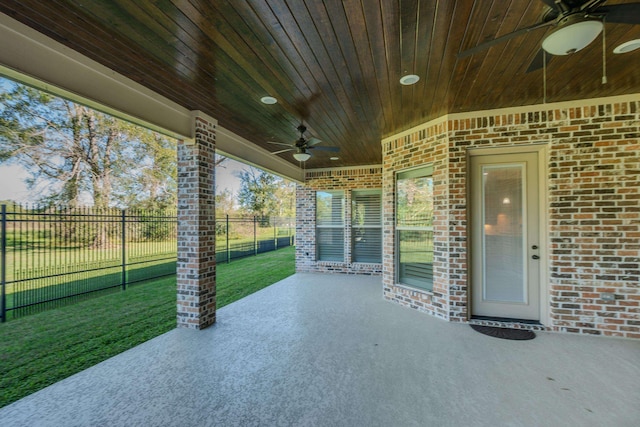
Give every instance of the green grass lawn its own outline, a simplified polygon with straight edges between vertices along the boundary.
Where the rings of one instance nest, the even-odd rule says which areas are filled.
[[[101,296],[71,305],[12,320],[0,325],[0,408],[34,392],[174,328],[176,324],[176,282],[174,276],[167,278],[133,285],[125,291]],[[274,283],[294,273],[295,247],[289,247],[280,250],[217,265],[217,303],[220,308]]]

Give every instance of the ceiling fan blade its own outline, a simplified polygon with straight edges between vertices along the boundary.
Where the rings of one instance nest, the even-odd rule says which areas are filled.
[[[580,6],[579,7],[580,11],[584,11],[588,13],[594,9],[596,9],[600,4],[605,3],[606,0],[587,0]]]
[[[284,146],[291,147],[292,145],[293,144],[281,143],[282,142],[267,141],[267,143],[271,144]]]
[[[592,13],[605,14],[605,22],[631,24],[640,24],[640,3],[630,3],[605,6],[602,6],[596,9]]]
[[[551,25],[555,25],[555,21],[550,21],[548,22],[540,23],[514,31],[514,32],[504,35],[495,39],[484,42],[472,48],[456,54],[459,59],[464,58],[487,49],[492,46],[504,42],[521,35],[531,31]]]
[[[339,152],[340,150],[340,148],[339,147],[321,146],[311,146],[313,147],[308,147],[309,149],[313,149],[317,150],[333,152]]]
[[[290,149],[286,149],[274,152],[271,152],[271,154],[275,154],[274,155],[283,153],[295,150],[292,148],[288,148]]]
[[[530,64],[525,73],[529,73],[543,68],[544,64],[544,55],[545,53],[543,49],[539,49],[538,53],[536,55]],[[551,54],[547,54],[546,60],[547,66],[553,57]]]
[[[306,141],[306,145],[309,146],[313,146],[323,141],[315,137],[312,137],[307,140]]]
[[[554,0],[541,0],[543,3],[550,7],[559,11],[560,12],[562,12],[562,7],[558,5],[558,3]]]

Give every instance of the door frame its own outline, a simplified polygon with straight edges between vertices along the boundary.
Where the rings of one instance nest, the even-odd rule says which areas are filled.
[[[551,324],[549,316],[549,291],[548,258],[550,254],[548,244],[548,200],[547,187],[548,165],[548,143],[540,143],[515,146],[493,147],[471,147],[466,150],[466,160],[467,175],[465,183],[466,187],[467,250],[467,320],[471,319],[473,308],[472,288],[474,280],[471,268],[471,257],[473,233],[471,217],[472,213],[470,177],[469,173],[471,164],[470,158],[474,156],[531,153],[538,154],[538,174],[539,236],[540,257],[539,268],[539,293],[540,323],[544,325]]]

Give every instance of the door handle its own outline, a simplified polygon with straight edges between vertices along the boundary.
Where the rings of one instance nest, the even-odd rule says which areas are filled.
[[[540,258],[538,255],[532,255],[532,259],[537,260]]]

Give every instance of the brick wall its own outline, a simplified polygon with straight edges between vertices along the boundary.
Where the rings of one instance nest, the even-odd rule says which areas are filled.
[[[330,170],[307,170],[304,185],[298,185],[296,197],[296,271],[303,272],[341,273],[362,274],[381,274],[383,264],[352,262],[351,249],[351,192],[355,190],[382,189],[382,170],[381,166],[371,167],[345,168]],[[316,261],[316,240],[315,236],[316,216],[315,208],[316,202],[316,191],[325,191],[328,190],[341,190],[345,192],[345,262],[321,261]]]
[[[216,133],[216,124],[196,116],[195,121],[195,144],[179,140],[178,147],[178,248],[177,271],[177,322],[179,327],[202,329],[214,323],[216,314],[215,214],[214,167],[214,160]]]
[[[469,148],[509,146],[538,143],[546,144],[549,157],[547,184],[547,223],[545,232],[549,246],[544,251],[548,268],[546,274],[548,318],[541,319],[549,330],[640,338],[640,96],[607,99],[465,114],[450,115],[383,142],[384,269],[383,280],[385,298],[454,321],[467,321],[469,302],[467,267],[467,174],[466,155]],[[395,285],[394,210],[394,175],[396,171],[424,164],[433,164],[436,199],[434,290],[432,294]],[[614,301],[604,301],[602,293],[613,293]]]
[[[437,121],[429,126],[419,129],[412,133],[383,144],[383,202],[384,246],[383,261],[384,265],[383,280],[383,294],[385,298],[406,306],[420,310],[445,319],[449,319],[450,272],[448,210],[448,160],[446,122]],[[396,272],[395,229],[395,172],[427,165],[433,165],[434,203],[434,215],[433,220],[434,234],[433,293],[395,285]]]

